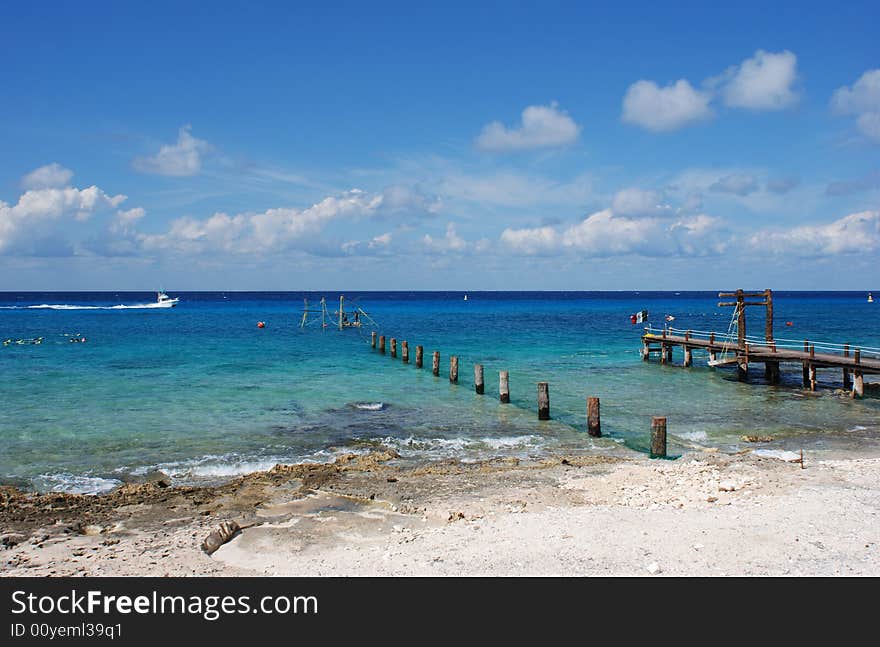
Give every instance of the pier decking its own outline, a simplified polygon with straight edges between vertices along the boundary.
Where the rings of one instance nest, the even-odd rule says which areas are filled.
[[[813,391],[817,387],[817,369],[840,369],[844,389],[852,389],[853,397],[864,395],[864,375],[880,373],[880,348],[858,347],[827,342],[812,342],[808,340],[774,339],[772,331],[772,293],[769,289],[761,293],[751,294],[738,290],[734,293],[720,293],[718,297],[737,296],[737,302],[719,304],[719,306],[736,305],[734,317],[740,322],[736,332],[721,333],[687,330],[668,327],[661,329],[647,326],[642,337],[642,358],[645,362],[654,354],[659,355],[660,363],[671,364],[673,348],[682,347],[684,356],[683,366],[691,366],[693,362],[693,351],[699,349],[708,352],[710,367],[736,365],[739,380],[747,380],[749,364],[764,363],[766,381],[772,384],[780,383],[780,364],[796,364],[802,366],[803,386]],[[766,339],[745,336],[744,305],[767,306]],[[744,302],[745,297],[764,296],[765,302]]]

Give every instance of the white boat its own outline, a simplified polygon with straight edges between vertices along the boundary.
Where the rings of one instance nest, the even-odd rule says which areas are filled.
[[[466,301],[468,300],[468,296],[466,293],[463,300]]]
[[[874,300],[872,295],[870,292],[867,297],[868,304],[869,303],[873,303]]]
[[[176,306],[179,302],[179,298],[172,298],[167,295],[164,290],[160,290],[157,295],[156,307],[172,307]]]

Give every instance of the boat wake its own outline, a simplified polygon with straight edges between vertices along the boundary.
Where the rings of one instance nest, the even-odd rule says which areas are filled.
[[[116,310],[139,309],[167,308],[166,305],[158,303],[143,303],[141,304],[102,306],[62,304],[46,304],[22,306],[0,306],[0,309],[40,309],[63,310]]]

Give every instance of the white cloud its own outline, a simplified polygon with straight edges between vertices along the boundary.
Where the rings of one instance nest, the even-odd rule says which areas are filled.
[[[880,69],[867,70],[852,86],[844,86],[836,90],[831,99],[832,110],[838,115],[855,115],[857,128],[870,140],[880,143]]]
[[[123,195],[110,196],[96,186],[91,186],[82,190],[73,187],[36,189],[26,191],[14,206],[0,201],[0,253],[29,254],[40,254],[42,248],[41,241],[52,238],[55,248],[64,247],[64,253],[72,253],[72,247],[66,244],[57,246],[55,238],[67,240],[67,237],[59,237],[55,227],[65,219],[70,218],[77,221],[87,220],[95,213],[103,209],[115,208],[127,198]]]
[[[511,249],[527,255],[542,255],[566,251],[589,257],[604,257],[624,255],[637,255],[653,257],[662,257],[678,255],[701,256],[723,252],[727,244],[722,235],[724,231],[722,220],[706,215],[684,216],[674,220],[661,217],[629,217],[617,215],[610,208],[589,215],[581,222],[559,231],[552,227],[517,229],[508,228],[501,234],[501,242]]]
[[[851,214],[830,223],[822,225],[806,225],[789,230],[776,232],[768,231],[760,232],[752,236],[749,242],[754,249],[773,253],[808,257],[844,254],[866,254],[880,251],[880,211],[864,211]]]
[[[476,176],[455,172],[447,173],[441,177],[437,185],[437,191],[449,199],[456,199],[487,205],[494,205],[506,207],[520,207],[536,205],[554,205],[581,206],[593,197],[593,177],[588,174],[583,174],[570,180],[561,182],[551,178],[509,171],[501,171],[490,175]]]
[[[146,212],[142,207],[137,207],[130,209],[117,211],[115,219],[110,225],[111,231],[121,233],[127,233],[131,231],[137,222],[145,216]]]
[[[662,88],[652,81],[642,80],[633,83],[628,89],[623,100],[623,111],[622,120],[656,132],[674,130],[712,117],[713,113],[709,105],[711,94],[694,89],[687,80],[681,79]]]
[[[21,182],[21,186],[25,189],[35,189],[56,188],[68,186],[74,174],[72,171],[56,163],[52,163],[38,168],[24,176]]]
[[[747,59],[740,64],[728,70],[723,77],[728,79],[721,90],[725,104],[731,107],[744,108],[755,110],[781,110],[792,106],[797,103],[799,97],[793,86],[797,79],[797,56],[788,50],[777,53],[768,52],[759,49],[752,58]]]
[[[769,179],[766,184],[766,190],[773,193],[780,194],[785,194],[787,193],[800,184],[800,179],[796,177],[790,177],[773,178]]]
[[[190,134],[191,126],[185,125],[179,129],[177,144],[163,145],[155,156],[136,157],[133,162],[133,167],[140,172],[170,176],[192,176],[197,174],[201,171],[202,156],[213,149],[206,141],[195,138]]]
[[[559,235],[553,227],[545,226],[537,228],[526,228],[518,229],[508,228],[503,231],[500,237],[501,242],[509,248],[527,255],[539,255],[556,252],[560,246],[561,240]]]
[[[728,193],[740,196],[746,196],[758,190],[758,181],[756,177],[746,174],[730,174],[722,177],[709,186],[709,191],[720,193]]]
[[[444,238],[435,238],[427,234],[423,237],[423,244],[430,250],[444,252],[462,252],[468,247],[467,242],[458,235],[454,223],[449,222],[446,231]]]
[[[574,143],[578,138],[582,128],[564,111],[560,110],[555,102],[548,106],[529,106],[523,110],[519,127],[509,129],[497,120],[485,126],[476,141],[477,147],[485,151],[500,152],[558,147]]]

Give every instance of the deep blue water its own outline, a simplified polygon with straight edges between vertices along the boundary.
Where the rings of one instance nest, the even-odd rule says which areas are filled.
[[[730,370],[710,370],[699,353],[691,370],[639,361],[639,337],[643,327],[630,324],[630,314],[646,308],[655,326],[672,313],[675,327],[727,332],[732,309],[717,308],[717,292],[475,292],[464,302],[462,292],[377,292],[347,294],[378,322],[380,334],[409,341],[413,359],[416,344],[424,344],[426,369],[420,371],[369,349],[369,328],[343,330],[299,325],[304,295],[315,305],[323,295],[335,311],[339,293],[171,293],[182,300],[174,309],[120,308],[155,301],[155,293],[114,293],[0,293],[0,341],[43,337],[42,343],[0,346],[3,405],[0,409],[0,480],[37,488],[93,491],[108,488],[127,476],[159,467],[182,483],[221,478],[283,462],[331,459],[336,453],[363,449],[365,440],[389,443],[412,461],[449,456],[471,459],[498,455],[535,456],[558,451],[645,451],[651,415],[667,415],[671,453],[697,445],[719,447],[723,452],[754,447],[740,440],[743,433],[776,437],[767,447],[832,453],[857,452],[880,447],[880,398],[853,400],[835,391],[841,380],[837,371],[819,372],[823,388],[813,395],[800,388],[800,370],[790,369],[781,387],[766,387],[758,367],[749,383],[738,383]],[[776,337],[846,342],[867,347],[880,347],[879,304],[868,304],[864,293],[775,292]],[[585,396],[600,396],[604,437],[596,441],[585,434]],[[538,422],[535,411],[536,381],[550,382],[552,421]],[[497,403],[497,371],[509,370],[513,406]],[[487,395],[474,394],[472,365],[484,364]],[[749,313],[748,334],[764,334],[763,309]],[[448,384],[448,357],[460,356],[460,384]],[[430,353],[441,351],[441,377],[430,375]]]

